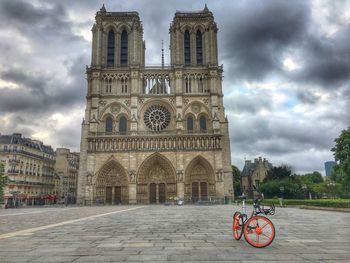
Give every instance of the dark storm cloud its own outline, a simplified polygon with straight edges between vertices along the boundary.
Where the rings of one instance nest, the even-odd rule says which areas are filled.
[[[259,94],[261,93],[257,94],[249,94],[251,95],[243,94],[237,94],[226,97],[225,98],[225,108],[229,113],[229,111],[237,113],[248,113],[253,114],[258,112],[263,109],[267,109],[271,110],[272,106],[270,97],[265,94]]]
[[[260,152],[271,155],[288,154],[299,151],[304,148],[311,148],[320,150],[332,148],[332,143],[329,139],[329,129],[328,133],[322,132],[317,132],[329,127],[326,126],[322,123],[317,124],[309,122],[289,119],[280,119],[258,116],[248,116],[242,120],[232,120],[234,124],[231,124],[231,133],[230,135],[231,143],[235,146],[234,149],[239,148],[247,153]]]
[[[304,1],[251,1],[252,5],[238,5],[230,9],[226,9],[224,21],[228,28],[222,28],[223,53],[222,57],[225,62],[229,63],[229,71],[234,72],[234,77],[236,81],[246,79],[250,81],[255,80],[260,80],[275,71],[279,71],[281,67],[281,57],[284,51],[291,45],[296,43],[305,35],[310,18],[310,7],[308,2]]]
[[[304,62],[304,67],[296,75],[296,79],[300,79],[300,80],[318,84],[322,87],[328,89],[337,89],[343,84],[349,81],[350,75],[350,24],[348,24],[333,35],[326,37],[324,36],[310,35],[309,39],[305,40],[302,51]]]
[[[299,89],[297,92],[297,97],[302,103],[311,104],[315,104],[320,100],[320,96],[313,93],[312,91],[308,90],[303,90]]]
[[[16,83],[19,87],[14,89],[12,88],[5,88],[1,89],[0,104],[0,112],[4,113],[9,112],[23,112],[37,114],[40,113],[45,115],[50,114],[51,111],[61,107],[73,106],[76,104],[83,104],[86,90],[86,82],[84,78],[84,67],[82,63],[87,59],[81,56],[67,62],[67,68],[70,81],[62,80],[50,74],[46,75],[42,73],[35,73],[28,71],[23,71],[17,68],[10,68],[0,73],[0,78],[6,81]]]

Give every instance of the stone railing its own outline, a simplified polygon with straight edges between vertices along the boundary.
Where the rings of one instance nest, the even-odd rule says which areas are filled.
[[[172,151],[181,150],[188,151],[221,150],[221,135],[213,134],[195,134],[189,135],[147,136],[131,136],[101,137],[88,137],[88,152],[108,152],[131,151]]]

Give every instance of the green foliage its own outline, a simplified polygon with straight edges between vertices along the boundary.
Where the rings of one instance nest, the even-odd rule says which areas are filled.
[[[274,180],[263,183],[260,187],[260,192],[264,193],[265,197],[269,198],[277,196],[281,197],[282,195],[287,198],[302,198],[303,194],[299,185],[292,180],[288,178],[286,178],[282,180]],[[285,191],[281,192],[281,191],[281,187],[283,187]]]
[[[240,195],[242,194],[241,185],[241,174],[239,170],[236,166],[232,165],[233,178],[234,190],[234,194],[236,195]]]
[[[332,179],[339,183],[343,184],[343,190],[348,196],[350,193],[350,127],[341,132],[339,137],[335,139],[335,147],[331,148],[334,153],[334,156],[338,163],[334,168],[334,172],[332,176]]]
[[[7,181],[6,177],[4,175],[4,164],[0,162],[0,203],[3,203],[4,192],[3,191],[5,185]]]
[[[264,181],[266,182],[269,181],[274,180],[278,180],[290,177],[291,175],[291,169],[289,166],[285,165],[277,167],[272,167],[268,172]]]
[[[350,199],[314,199],[310,200],[306,199],[307,200],[293,199],[284,199],[283,203],[288,206],[288,205],[292,206],[299,205],[316,206],[321,207],[326,207],[345,208],[350,208]],[[280,204],[279,199],[275,198],[273,199],[265,199],[263,203],[268,205],[269,204],[273,204],[277,206]],[[248,203],[252,203],[252,200],[248,200]]]

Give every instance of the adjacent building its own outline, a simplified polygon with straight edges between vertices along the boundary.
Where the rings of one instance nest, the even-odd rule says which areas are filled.
[[[54,175],[55,154],[51,146],[45,145],[40,141],[22,137],[18,132],[11,135],[0,135],[0,159],[5,165],[5,174],[8,178],[8,182],[4,190],[4,197],[5,205],[11,206],[26,205],[37,205],[44,204],[54,199],[55,190]]]
[[[77,186],[78,173],[79,165],[79,153],[71,152],[66,148],[57,148],[55,153],[56,159],[55,167],[57,195],[61,201],[67,204],[74,203],[76,202]]]
[[[87,89],[85,117],[82,126],[80,165],[78,180],[78,203],[83,204],[103,203],[107,204],[130,203],[162,203],[175,198],[183,198],[193,202],[201,200],[232,198],[233,194],[228,123],[224,110],[222,87],[223,67],[218,64],[217,26],[212,13],[206,6],[203,10],[191,12],[177,11],[170,25],[170,65],[165,67],[163,59],[160,66],[145,67],[145,43],[143,39],[143,28],[138,12],[108,12],[104,6],[96,13],[95,22],[92,28],[92,63],[87,69]]]
[[[337,164],[336,163],[335,161],[328,161],[324,163],[325,167],[325,172],[326,176],[328,176],[332,175],[333,171],[333,167]]]
[[[241,173],[242,192],[249,196],[253,196],[253,192],[254,186],[258,188],[259,188],[260,182],[261,184],[266,177],[268,170],[272,168],[272,164],[268,162],[268,160],[264,158],[260,157],[259,158],[255,158],[253,163],[251,160],[246,160],[245,163],[244,167]]]

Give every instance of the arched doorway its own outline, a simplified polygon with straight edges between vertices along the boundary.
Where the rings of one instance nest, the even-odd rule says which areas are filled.
[[[176,197],[176,186],[175,171],[172,165],[168,159],[159,153],[155,153],[148,157],[141,165],[139,169],[137,181],[137,203],[165,203],[168,199]]]
[[[100,170],[97,175],[96,181],[95,196],[95,203],[113,204],[117,204],[128,203],[128,178],[126,173],[124,169],[116,160],[112,159],[102,166]]]
[[[187,167],[185,174],[185,197],[193,201],[194,202],[208,200],[209,197],[216,197],[215,181],[214,172],[211,165],[203,157],[199,156],[194,158]]]

